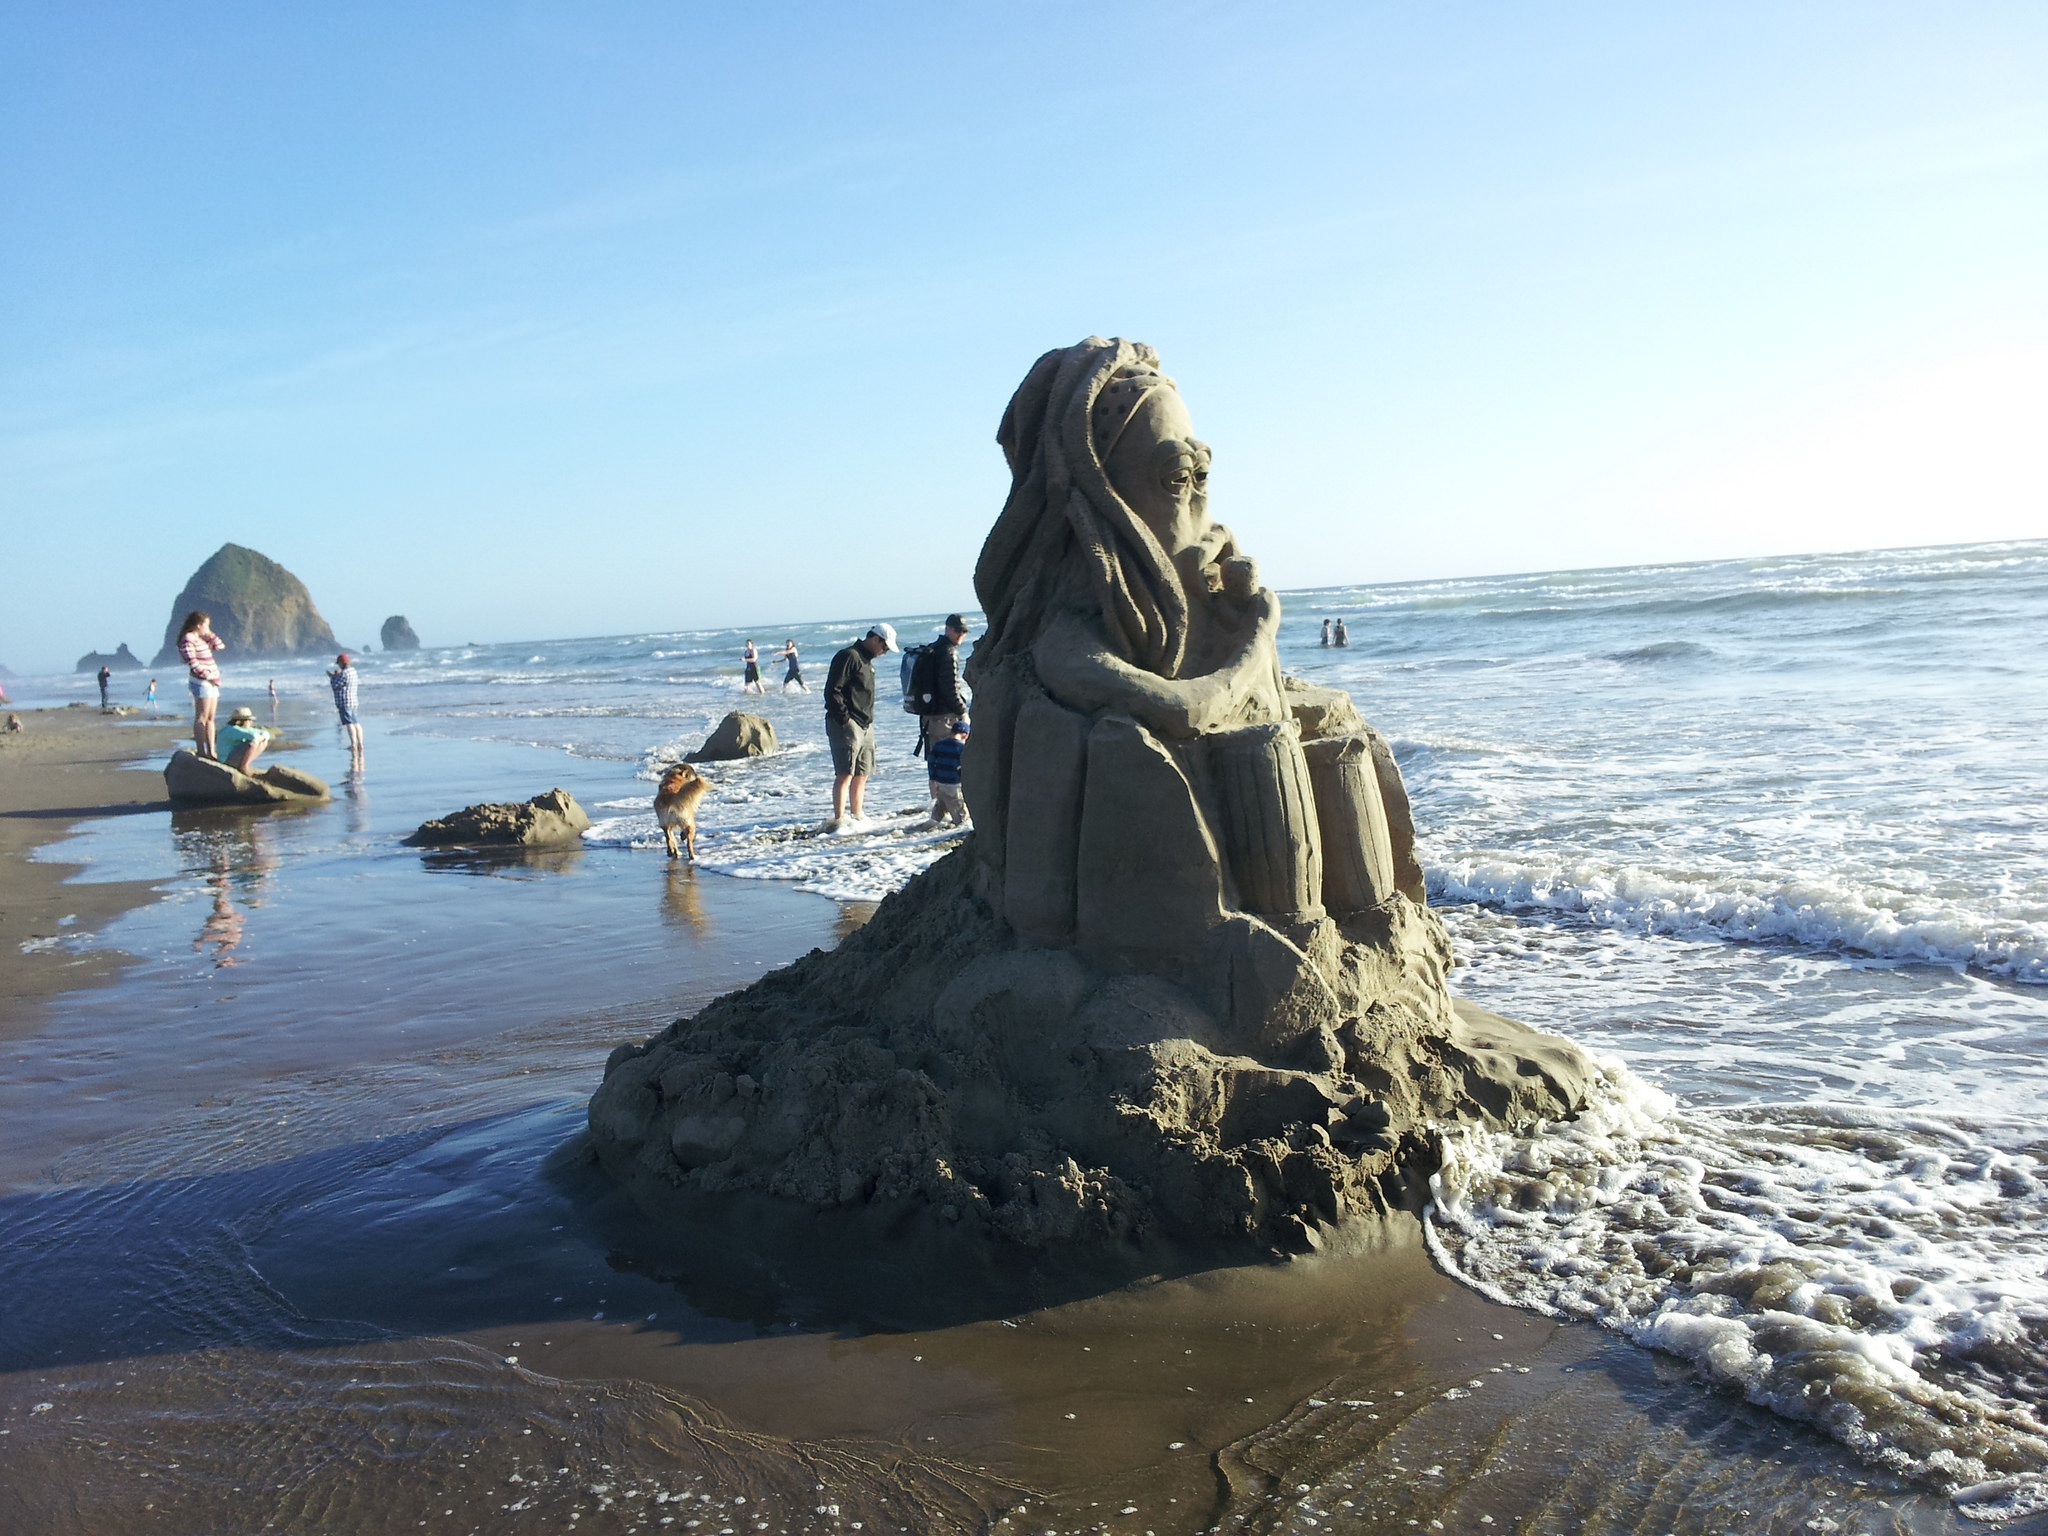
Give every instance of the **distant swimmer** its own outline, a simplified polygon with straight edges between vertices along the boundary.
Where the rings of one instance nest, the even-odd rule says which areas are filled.
[[[1332,624],[1330,619],[1326,618],[1321,623],[1320,642],[1321,647],[1329,647],[1332,643]]]
[[[797,643],[791,638],[786,640],[782,653],[787,669],[781,684],[785,691],[793,684],[800,690],[807,693],[810,691],[802,676]]]
[[[1348,647],[1349,641],[1348,627],[1341,617],[1335,621],[1334,632],[1334,644],[1339,647]]]
[[[743,653],[744,669],[743,693],[751,692],[765,695],[765,687],[760,678],[759,665],[759,656],[754,640],[750,639],[746,642]]]

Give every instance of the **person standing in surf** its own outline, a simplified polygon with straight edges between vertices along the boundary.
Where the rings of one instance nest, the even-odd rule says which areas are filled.
[[[215,717],[220,693],[221,673],[214,656],[226,646],[210,628],[210,616],[203,611],[193,610],[185,618],[177,643],[179,654],[187,662],[189,673],[188,686],[194,701],[194,737],[196,754],[202,758],[215,758]]]
[[[755,693],[765,695],[765,687],[761,681],[759,669],[759,655],[754,640],[750,638],[745,645],[743,653],[744,668],[743,693]]]
[[[328,674],[340,723],[345,728],[350,742],[352,771],[361,771],[364,754],[364,740],[358,714],[359,680],[349,652],[338,653],[336,666]]]
[[[827,733],[835,770],[831,817],[826,829],[837,832],[858,830],[864,823],[864,788],[875,764],[873,725],[875,697],[874,657],[898,649],[896,633],[887,622],[878,622],[862,637],[835,654],[824,689]]]
[[[786,672],[781,684],[785,692],[793,683],[801,692],[810,692],[801,672],[798,647],[793,638],[788,638],[781,654],[786,664]]]

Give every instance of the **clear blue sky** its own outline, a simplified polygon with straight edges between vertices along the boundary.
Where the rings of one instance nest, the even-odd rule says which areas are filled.
[[[1216,453],[1214,504],[1279,586],[2048,534],[2048,6],[2000,5],[759,4],[91,5],[15,0],[0,13],[0,495],[7,579],[0,661],[26,672],[123,640],[149,655],[184,577],[225,539],[253,545],[299,572],[344,638],[404,611],[428,644],[934,609],[972,601],[968,572],[1007,483],[992,432],[1009,393],[1037,353],[1097,331],[1156,344]]]

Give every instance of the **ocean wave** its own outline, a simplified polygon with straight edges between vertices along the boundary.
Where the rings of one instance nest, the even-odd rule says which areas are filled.
[[[1861,891],[1827,879],[1720,883],[1662,875],[1631,866],[1619,868],[1583,863],[1559,867],[1480,858],[1451,859],[1429,873],[1432,901],[1463,901],[1509,911],[1571,913],[1608,927],[1677,937],[1791,943],[1896,962],[1950,965],[2028,985],[2048,985],[2048,923],[2021,917],[1993,917],[1935,898]]]
[[[1469,1129],[1448,1133],[1425,1222],[1432,1255],[1445,1270],[1491,1298],[1551,1315],[1594,1320],[1642,1344],[1687,1360],[1708,1379],[1784,1416],[1812,1423],[1877,1465],[1951,1490],[1963,1514],[1993,1521],[2048,1506],[2048,1429],[2039,1406],[2048,1366],[2048,1176],[2039,1150],[2000,1146],[2025,1131],[1833,1106],[1687,1111],[1609,1059],[1582,1114],[1527,1137]]]
[[[1652,663],[1714,655],[1712,648],[1696,642],[1679,640],[1659,642],[1608,654],[1606,660],[1627,664]]]
[[[781,819],[716,830],[699,827],[697,865],[702,871],[734,878],[789,882],[799,889],[843,901],[880,901],[961,843],[963,829],[931,829],[920,811],[906,810],[873,817],[862,830],[845,834],[828,833],[813,819]],[[664,837],[651,810],[597,820],[582,838],[588,845],[648,849],[664,848]]]

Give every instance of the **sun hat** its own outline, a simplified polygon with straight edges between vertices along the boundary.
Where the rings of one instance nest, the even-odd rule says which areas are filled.
[[[246,720],[252,722],[256,719],[253,709],[245,705],[236,708],[230,715],[230,723],[238,723]]]
[[[889,651],[899,651],[897,634],[893,626],[885,622],[878,622],[869,628],[868,635],[883,639],[885,643],[885,649]]]

